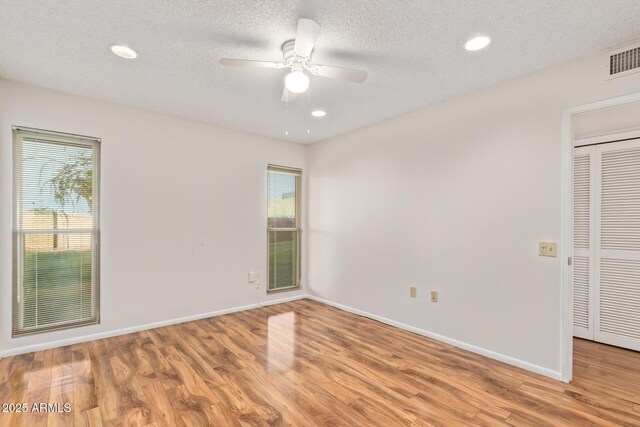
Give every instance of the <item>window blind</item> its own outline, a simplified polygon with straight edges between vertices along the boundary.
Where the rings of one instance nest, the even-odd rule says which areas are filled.
[[[14,227],[13,336],[99,323],[99,139],[14,126]]]

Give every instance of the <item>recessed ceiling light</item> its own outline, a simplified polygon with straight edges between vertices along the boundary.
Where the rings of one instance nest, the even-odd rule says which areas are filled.
[[[312,116],[320,118],[320,117],[324,117],[326,116],[326,112],[322,110],[315,110],[311,112],[311,114]]]
[[[471,51],[475,51],[480,50],[486,47],[490,44],[491,40],[488,36],[477,36],[467,41],[464,46],[466,50]]]
[[[123,58],[129,59],[133,59],[137,57],[138,56],[136,51],[125,45],[111,45],[110,48],[111,50],[114,54]]]

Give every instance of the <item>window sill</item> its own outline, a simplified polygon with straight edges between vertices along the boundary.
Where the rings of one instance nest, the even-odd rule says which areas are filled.
[[[267,295],[280,293],[289,291],[293,291],[301,289],[299,285],[294,286],[282,288],[273,289],[271,290],[267,289]]]

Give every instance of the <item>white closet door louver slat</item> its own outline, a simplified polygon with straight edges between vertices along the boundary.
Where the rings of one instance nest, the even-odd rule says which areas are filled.
[[[574,248],[579,249],[590,249],[590,217],[591,211],[590,206],[591,196],[590,192],[591,174],[591,153],[584,153],[586,154],[576,155],[574,161]]]
[[[589,257],[584,257],[576,256],[573,263],[573,320],[574,328],[581,328],[585,330],[589,330],[589,294],[590,290],[589,288],[590,266]]]
[[[573,272],[573,317],[574,335],[581,338],[593,339],[593,311],[594,307],[593,288],[593,259],[594,249],[592,228],[594,223],[595,207],[593,194],[595,190],[594,180],[595,176],[595,147],[579,147],[574,150],[573,173],[573,243],[574,249]]]
[[[595,259],[597,266],[595,277],[596,285],[596,308],[594,340],[640,351],[640,139],[597,146],[596,151],[597,170],[596,175],[596,242]]]
[[[626,250],[640,251],[640,148],[602,152],[601,159],[601,249]]]

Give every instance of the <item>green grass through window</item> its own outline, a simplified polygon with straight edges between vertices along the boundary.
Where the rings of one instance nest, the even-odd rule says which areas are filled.
[[[91,317],[91,270],[92,255],[90,250],[81,251],[73,250],[64,251],[27,251],[24,262],[23,289],[24,327],[45,326],[53,323],[78,321]]]
[[[271,232],[269,247],[269,289],[274,289],[285,288],[297,285],[297,233],[292,231],[282,231],[280,232]]]

